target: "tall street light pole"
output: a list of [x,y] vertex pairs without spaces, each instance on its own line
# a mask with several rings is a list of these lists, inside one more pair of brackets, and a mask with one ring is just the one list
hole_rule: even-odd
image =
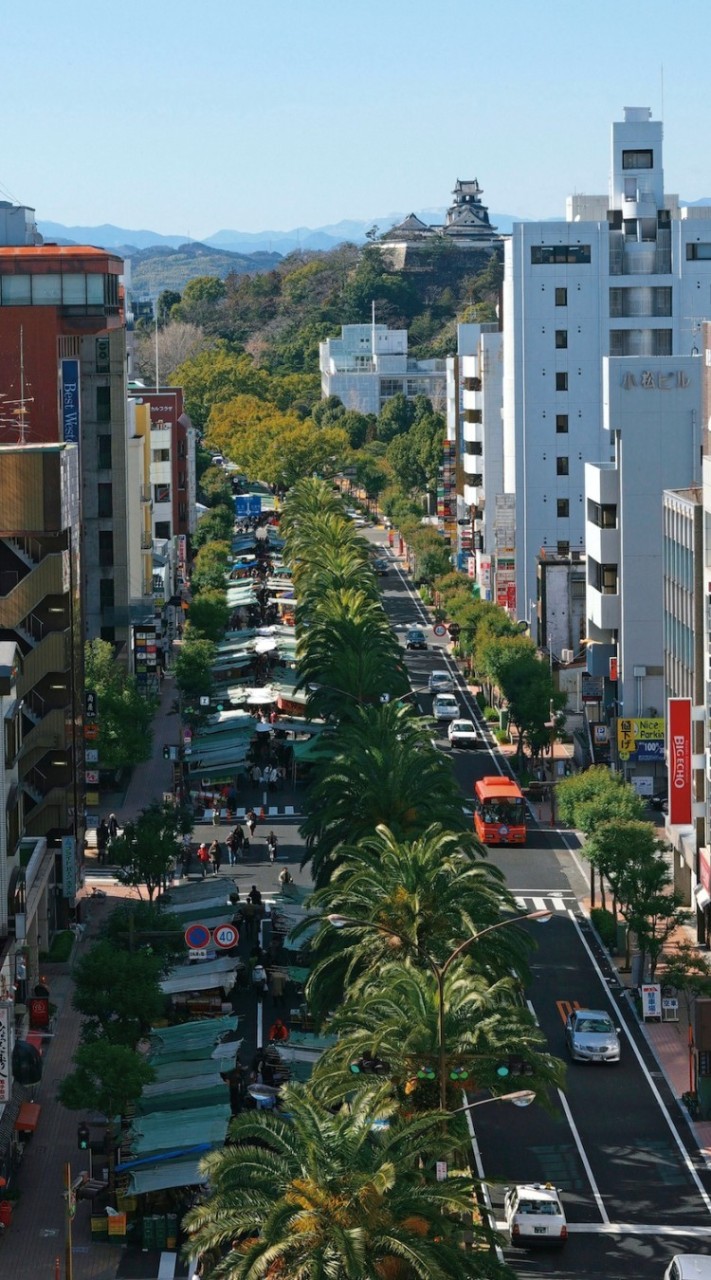
[[385,926],[373,921],[360,921],[356,918],[337,914],[327,915],[327,919],[336,929],[351,926],[380,933],[388,938],[396,939],[405,946],[411,945],[427,964],[434,975],[437,987],[437,1044],[439,1067],[440,1110],[447,1111],[446,1080],[445,1005],[444,984],[451,965],[476,942],[487,935],[523,921],[549,919],[551,913],[544,909],[509,918],[488,926],[467,938],[454,949],[441,965],[419,945],[409,943],[407,939]]

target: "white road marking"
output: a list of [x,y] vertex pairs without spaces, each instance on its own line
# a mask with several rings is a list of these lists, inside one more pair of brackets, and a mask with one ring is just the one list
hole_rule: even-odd
[[[660,1226],[656,1224],[632,1224],[615,1222],[597,1223],[575,1223],[567,1222],[568,1234],[589,1234],[607,1236],[617,1235],[650,1236],[654,1238],[661,1236],[673,1238],[684,1237],[707,1238],[711,1233],[711,1229],[698,1226]],[[497,1220],[496,1227],[499,1231],[507,1231],[507,1224],[503,1221]]]
[[[711,1200],[704,1187],[667,1108],[634,1040],[624,1019],[620,1019],[620,1025],[635,1055],[666,1121],[686,1167],[700,1195],[706,1209],[711,1215]],[[603,987],[608,991],[608,985],[593,953],[573,912],[569,911],[569,916],[574,926]]]
[[578,1131],[574,1121],[566,1098],[561,1089],[557,1091],[579,1154],[589,1180],[590,1186],[599,1211],[604,1223],[609,1224],[610,1220],[606,1210]]

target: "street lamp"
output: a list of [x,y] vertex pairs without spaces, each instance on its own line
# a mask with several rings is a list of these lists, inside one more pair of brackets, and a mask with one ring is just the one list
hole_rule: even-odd
[[[445,1004],[444,985],[447,974],[452,964],[477,941],[489,934],[523,921],[534,920],[545,922],[550,919],[551,913],[544,909],[505,919],[488,926],[467,938],[457,946],[442,964],[438,964],[424,949],[415,944],[414,949],[426,962],[434,975],[437,987],[438,1042],[440,1110],[447,1111],[446,1092]],[[325,916],[327,920],[335,929],[351,926],[380,933],[392,941],[411,946],[404,937],[386,926],[373,921],[361,921],[355,918],[336,913]]]

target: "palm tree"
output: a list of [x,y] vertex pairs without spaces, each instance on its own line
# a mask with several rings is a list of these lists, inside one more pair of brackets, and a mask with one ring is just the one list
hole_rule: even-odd
[[[410,690],[399,645],[377,598],[369,597],[365,590],[341,590],[328,590],[312,608],[308,627],[300,632],[297,647],[297,662],[300,686],[321,685],[344,694],[339,703],[337,714],[342,714],[344,702],[376,700],[385,693],[399,698]],[[327,705],[334,700],[331,694]],[[318,713],[323,714],[323,709],[319,706]]]
[[[503,874],[480,856],[481,848],[471,833],[446,831],[437,823],[415,839],[399,841],[387,827],[381,826],[374,835],[338,849],[339,862],[329,883],[311,897],[309,904],[323,918],[309,945],[315,959],[306,993],[317,1017],[340,1004],[343,990],[363,975],[370,976],[395,955],[404,963],[422,966],[423,953],[441,964],[461,940],[499,921],[503,911],[514,911],[514,900],[505,886]],[[526,957],[531,937],[519,928],[509,927],[487,933],[471,953],[470,965],[494,979],[514,971],[522,980],[527,974]],[[329,925],[328,915],[343,915],[350,923],[338,930]]]
[[[407,1097],[415,1108],[435,1106],[439,1092],[440,1051],[439,1036],[439,992],[432,971],[390,964],[371,974],[368,980],[349,992],[348,999],[328,1021],[328,1030],[338,1032],[338,1043],[323,1054],[310,1081],[315,1093],[331,1106],[348,1096],[353,1087],[352,1065],[364,1059],[378,1059],[386,1065],[386,1074],[396,1087],[402,1103]],[[449,1106],[459,1106],[462,1090],[488,1090],[495,1095],[516,1088],[516,1076],[544,1102],[550,1087],[561,1085],[564,1065],[549,1054],[544,1037],[527,1008],[521,1004],[519,983],[509,975],[492,982],[489,976],[474,973],[468,960],[460,960],[451,967],[444,980],[444,1042]]]
[[392,702],[382,706],[353,706],[350,715],[329,738],[329,757],[316,765],[306,798],[307,817],[300,830],[306,839],[315,883],[319,887],[327,882],[339,859],[338,847],[372,836],[380,825],[388,827],[399,841],[418,837],[435,822],[457,833],[470,829],[462,812],[461,797],[445,757],[432,747],[429,728],[405,706]]
[[475,1182],[464,1168],[441,1183],[434,1178],[433,1159],[446,1141],[446,1150],[462,1149],[462,1122],[451,1120],[443,1137],[441,1113],[402,1118],[387,1088],[358,1090],[349,1106],[332,1115],[305,1087],[289,1086],[282,1091],[285,1114],[244,1112],[230,1123],[230,1145],[205,1157],[200,1168],[210,1187],[205,1202],[190,1210],[184,1221],[191,1253],[199,1252],[208,1264],[207,1280],[258,1280],[452,1280],[463,1277],[504,1276],[511,1274],[481,1250],[464,1249],[464,1230],[479,1246],[492,1244],[491,1229],[471,1223]]

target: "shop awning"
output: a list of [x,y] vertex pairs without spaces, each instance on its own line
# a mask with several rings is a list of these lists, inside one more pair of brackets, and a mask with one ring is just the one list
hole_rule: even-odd
[[24,1102],[21,1106],[15,1124],[15,1130],[23,1132],[34,1132],[37,1126],[41,1112],[41,1105],[31,1102]]
[[200,1157],[166,1162],[145,1168],[137,1169],[130,1174],[130,1192],[135,1196],[179,1187],[196,1185],[205,1181],[198,1168]]

